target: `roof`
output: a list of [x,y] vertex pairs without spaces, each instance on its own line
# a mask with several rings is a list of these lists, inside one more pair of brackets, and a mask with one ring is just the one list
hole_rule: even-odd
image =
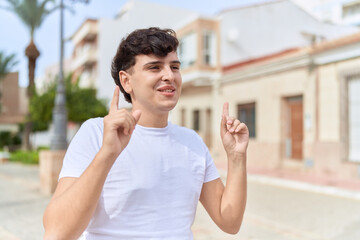
[[339,47],[341,47],[349,44],[358,43],[360,42],[360,32],[357,32],[357,33],[349,35],[333,40],[327,41],[317,44],[313,47],[312,53],[317,53],[332,49]]
[[260,63],[262,63],[277,59],[300,52],[303,49],[301,48],[291,48],[283,51],[267,55],[260,57],[247,60],[239,62],[229,65],[223,67],[222,70],[225,73],[229,72],[233,70],[238,70],[241,68]]
[[285,1],[288,1],[286,0],[273,0],[267,1],[263,0],[265,1],[263,2],[253,4],[245,5],[234,7],[224,9],[219,12],[219,14],[227,12],[236,10],[243,9],[253,8],[266,5],[277,3]]
[[83,26],[89,22],[94,22],[94,23],[98,21],[98,19],[93,19],[89,18],[84,21],[82,23],[72,35],[70,38],[72,39],[81,29]]
[[327,41],[322,42],[317,44],[312,47],[292,48],[282,51],[267,55],[262,56],[260,57],[247,60],[238,62],[230,65],[225,66],[221,69],[225,74],[234,70],[238,70],[242,68],[256,64],[264,63],[282,58],[288,57],[298,53],[305,52],[312,54],[314,54],[322,52],[355,43],[360,43],[360,32],[356,32],[358,33],[353,34],[333,40]]

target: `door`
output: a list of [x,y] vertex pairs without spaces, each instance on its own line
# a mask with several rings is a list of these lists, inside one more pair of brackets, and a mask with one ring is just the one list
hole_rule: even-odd
[[302,96],[297,96],[299,97],[294,97],[286,98],[285,103],[286,101],[286,121],[285,126],[286,124],[286,147],[285,145],[286,153],[286,158],[301,160],[303,159],[303,101]]

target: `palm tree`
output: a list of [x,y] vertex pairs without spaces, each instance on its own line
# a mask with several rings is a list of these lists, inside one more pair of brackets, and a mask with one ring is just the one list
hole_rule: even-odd
[[[30,41],[29,45],[25,48],[25,54],[28,59],[28,71],[29,79],[27,91],[27,95],[30,103],[30,101],[35,90],[35,83],[34,79],[36,63],[37,58],[40,56],[40,53],[36,46],[34,42],[34,33],[40,26],[44,20],[50,13],[56,9],[54,6],[51,10],[46,9],[46,5],[50,2],[54,2],[54,0],[43,0],[40,2],[37,0],[6,0],[9,5],[7,9],[15,13],[29,30],[30,32]],[[28,116],[25,124],[24,145],[26,149],[31,149],[29,137],[32,130],[32,124],[30,120],[30,116]]]
[[[3,79],[11,70],[11,68],[17,64],[17,62],[15,59],[15,54],[12,54],[7,56],[2,52],[0,50],[0,84]],[[0,102],[0,114],[1,112],[1,100]],[[0,101],[1,99],[1,91],[0,93]]]
[[0,52],[0,81],[10,72],[12,67],[14,67],[17,63],[17,61],[15,59],[15,54],[13,54],[6,56],[1,50]]

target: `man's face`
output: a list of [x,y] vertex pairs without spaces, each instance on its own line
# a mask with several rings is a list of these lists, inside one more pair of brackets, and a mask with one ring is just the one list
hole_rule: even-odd
[[130,93],[134,108],[144,111],[150,111],[157,114],[163,114],[167,113],[175,107],[180,96],[182,81],[180,71],[180,64],[176,52],[170,52],[164,57],[158,57],[152,54],[150,55],[136,55],[136,63],[132,68],[129,75],[132,92]]

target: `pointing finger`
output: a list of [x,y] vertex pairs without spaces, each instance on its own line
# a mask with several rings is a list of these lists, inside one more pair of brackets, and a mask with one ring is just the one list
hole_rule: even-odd
[[113,97],[111,102],[110,109],[109,111],[112,112],[114,112],[118,110],[119,94],[119,88],[117,85],[115,88]]
[[229,115],[229,103],[227,102],[226,101],[223,105],[223,114],[227,119]]
[[227,132],[226,119],[225,115],[222,115],[220,130],[221,136],[222,136]]

